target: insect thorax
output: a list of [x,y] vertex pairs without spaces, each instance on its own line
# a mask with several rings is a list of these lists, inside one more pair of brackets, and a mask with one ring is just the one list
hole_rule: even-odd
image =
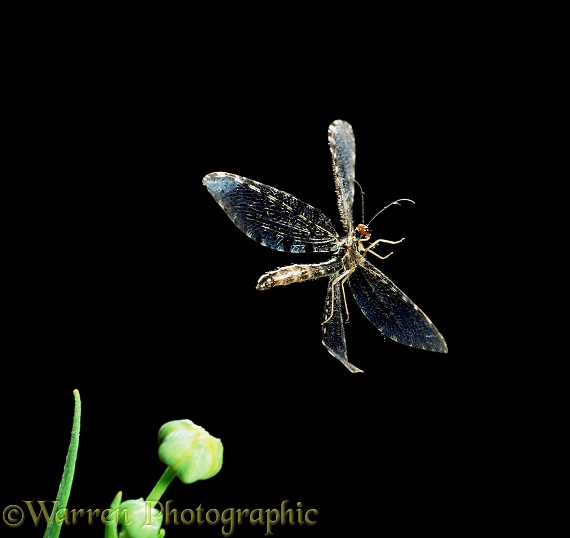
[[339,248],[341,251],[346,250],[354,250],[358,251],[361,250],[361,242],[370,240],[371,233],[367,225],[363,224],[359,224],[359,225],[355,227],[351,233],[341,239],[339,244]]

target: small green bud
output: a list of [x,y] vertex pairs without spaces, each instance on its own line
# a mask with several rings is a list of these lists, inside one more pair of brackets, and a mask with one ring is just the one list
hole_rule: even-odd
[[159,457],[161,461],[170,467],[181,481],[187,484],[210,478],[220,471],[223,461],[223,446],[221,440],[210,435],[205,429],[189,420],[186,419],[171,421],[163,425],[159,431]]
[[159,538],[163,537],[165,533],[164,529],[160,529],[164,515],[157,509],[152,507],[152,503],[141,498],[134,500],[129,500],[125,501],[120,504],[119,513],[121,528],[119,534],[119,538]]

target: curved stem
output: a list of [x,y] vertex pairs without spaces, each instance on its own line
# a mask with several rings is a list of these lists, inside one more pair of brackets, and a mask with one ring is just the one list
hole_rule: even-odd
[[169,465],[156,485],[147,497],[146,501],[151,503],[151,508],[153,508],[160,499],[164,493],[166,489],[175,477],[176,475],[173,469]]
[[60,533],[62,521],[58,519],[58,512],[66,508],[72,485],[77,457],[79,440],[81,417],[81,401],[79,392],[76,388],[73,392],[74,400],[74,412],[70,442],[64,466],[63,473],[56,499],[54,507],[55,513],[52,513],[43,538],[57,538]]

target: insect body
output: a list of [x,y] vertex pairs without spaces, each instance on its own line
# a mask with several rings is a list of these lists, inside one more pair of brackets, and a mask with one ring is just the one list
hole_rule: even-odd
[[340,237],[328,217],[320,210],[281,190],[234,174],[216,171],[203,177],[203,184],[240,230],[259,243],[276,250],[295,253],[326,252],[333,254],[328,261],[311,264],[295,264],[273,270],[261,276],[257,285],[258,291],[294,283],[329,277],[322,326],[322,341],[327,350],[353,372],[363,372],[348,361],[344,324],[344,312],[348,313],[345,290],[347,283],[356,302],[366,317],[386,336],[400,343],[422,349],[446,353],[448,348],[443,337],[426,315],[389,279],[367,259],[368,253],[383,258],[372,250],[379,242],[392,243],[401,242],[379,239],[369,244],[371,234],[366,224],[360,224],[355,227],[353,221],[353,205],[355,189],[355,141],[351,124],[338,119],[329,126],[328,135],[338,207],[345,235]]

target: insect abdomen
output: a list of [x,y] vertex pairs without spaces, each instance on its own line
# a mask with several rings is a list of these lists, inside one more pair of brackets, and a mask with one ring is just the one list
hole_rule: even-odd
[[325,262],[314,264],[299,264],[283,267],[266,273],[259,278],[256,288],[258,290],[266,290],[278,286],[283,286],[295,283],[322,278],[340,270],[342,263],[339,258],[334,258]]

